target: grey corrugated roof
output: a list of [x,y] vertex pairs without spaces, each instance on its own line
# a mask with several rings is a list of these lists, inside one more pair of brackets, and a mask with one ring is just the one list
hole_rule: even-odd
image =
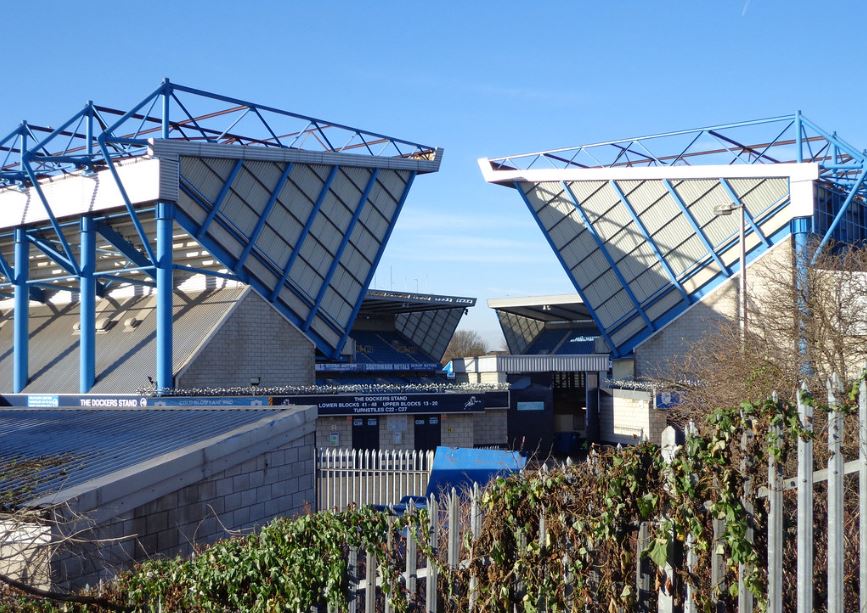
[[49,409],[0,409],[0,502],[4,492],[17,491],[22,502],[49,493],[54,493],[138,464],[171,451],[209,439],[282,412],[275,409],[232,409],[143,409],[113,410]]
[[[96,336],[96,382],[91,393],[130,393],[148,385],[147,376],[154,374],[156,337],[155,298],[150,296],[98,301],[98,318],[109,316],[114,323],[107,332]],[[79,393],[79,337],[72,328],[79,319],[78,302],[60,306],[31,306],[29,364],[31,379],[23,393]],[[188,294],[176,293],[174,299],[173,371],[177,372],[244,292],[248,288],[227,288]],[[8,386],[12,380],[13,359],[12,342],[12,326],[10,322],[0,328],[0,385]],[[127,328],[124,323],[133,316],[141,322],[134,330]]]

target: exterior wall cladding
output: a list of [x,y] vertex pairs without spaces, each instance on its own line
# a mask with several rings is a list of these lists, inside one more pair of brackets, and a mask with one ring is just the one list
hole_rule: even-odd
[[[488,409],[483,412],[470,414],[441,414],[441,444],[445,446],[466,447],[493,445],[505,445],[507,441],[507,409]],[[411,450],[415,448],[413,414],[380,416],[380,448],[384,450]],[[317,422],[317,447],[352,448],[352,417],[318,417]],[[331,434],[337,434],[336,443],[332,443]]]
[[315,380],[315,350],[310,340],[253,291],[249,291],[228,315],[202,349],[177,376],[176,384],[178,388],[249,386],[252,379],[259,378],[261,386],[300,385],[312,385]]
[[[635,349],[635,378],[664,376],[671,361],[678,360],[706,335],[713,332],[726,321],[734,321],[737,315],[739,277],[735,276],[715,289],[708,295]],[[761,279],[769,275],[792,274],[793,255],[791,239],[786,239],[748,266],[747,289],[748,309],[750,304],[757,304],[767,295],[767,288]]]
[[[94,585],[101,579],[108,579],[134,562],[156,556],[188,556],[197,547],[229,536],[228,531],[249,531],[279,516],[295,516],[315,507],[314,472],[314,433],[311,427],[289,442],[200,481],[186,486],[87,529],[79,538],[92,544],[66,547],[52,557],[52,583],[66,588]],[[68,533],[82,528],[69,523],[60,525],[61,532]]]

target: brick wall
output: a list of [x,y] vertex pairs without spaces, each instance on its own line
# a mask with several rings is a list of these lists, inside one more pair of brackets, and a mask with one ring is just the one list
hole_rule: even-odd
[[[136,560],[142,560],[155,555],[163,556],[190,555],[194,544],[209,543],[228,536],[227,530],[247,531],[264,524],[277,516],[294,516],[302,513],[308,508],[315,509],[313,474],[314,432],[310,431],[291,442],[170,493],[90,528],[81,537],[92,542],[99,540],[104,543],[66,547],[56,554],[52,564],[53,582],[64,587],[94,584],[101,579],[107,579]],[[64,524],[60,531],[67,532],[83,529],[81,522]]]
[[443,414],[441,417],[441,443],[444,446],[457,447],[473,447],[474,439],[474,415],[470,414]]
[[310,340],[252,290],[242,297],[240,302],[197,356],[176,376],[176,387],[183,388],[221,386],[248,386],[252,378],[259,377],[261,386],[298,385],[310,385],[314,383],[315,350]]
[[[337,448],[352,448],[352,417],[340,416],[338,417],[318,417],[316,421],[316,448],[323,448],[330,447]],[[329,438],[332,433],[337,435],[337,441],[334,445]]]
[[[696,304],[637,347],[635,351],[634,377],[663,377],[667,374],[669,365],[683,355],[706,335],[714,333],[724,323],[733,321],[737,318],[739,277],[735,276],[722,284]],[[763,277],[780,274],[791,274],[792,256],[791,238],[780,243],[749,266],[747,277],[747,290],[748,308],[759,303],[766,297],[768,289]]]
[[473,415],[473,446],[502,445],[507,445],[508,433],[507,435],[508,415],[508,409],[488,409],[481,413],[477,413]]
[[599,411],[600,441],[613,443],[634,444],[644,439],[658,444],[662,431],[666,425],[666,412],[654,409],[650,392],[637,390],[603,389],[600,393],[600,406]]

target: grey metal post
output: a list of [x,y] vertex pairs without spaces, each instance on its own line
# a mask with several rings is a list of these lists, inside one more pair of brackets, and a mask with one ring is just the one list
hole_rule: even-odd
[[376,568],[377,564],[374,550],[366,550],[365,572],[366,583],[365,596],[365,613],[375,613],[376,609]]
[[[417,528],[412,528],[407,532],[406,551],[406,581],[405,585],[410,597],[410,603],[415,600],[417,589],[417,539],[419,534]],[[407,515],[417,519],[418,514],[415,508],[415,503],[410,499],[406,511]]]
[[[676,451],[676,433],[673,427],[669,426],[663,430],[661,439],[662,455],[663,461],[670,465]],[[674,602],[673,593],[665,590],[665,581],[658,592],[657,603],[658,612],[662,613],[672,613],[674,610]],[[676,578],[672,562],[674,560],[670,560],[666,564],[664,570],[666,576],[671,579],[672,585]],[[671,479],[670,472],[667,479]]]
[[859,457],[860,461],[859,474],[859,595],[859,609],[863,612],[867,611],[867,383],[863,379],[859,388]]
[[438,601],[437,586],[438,582],[437,571],[438,537],[438,521],[439,507],[438,502],[435,496],[431,495],[428,501],[429,519],[429,544],[431,551],[431,556],[426,559],[426,582],[425,613],[436,613]]
[[[812,440],[799,438],[798,443],[797,540],[797,610],[801,613],[810,613],[813,609],[813,454]],[[802,384],[797,398],[799,418],[804,429],[813,432],[813,407],[804,401],[803,395],[807,393],[806,385]]]
[[[754,606],[753,594],[747,589],[744,579],[745,575],[752,569],[747,565],[740,563],[738,573],[738,613],[752,613]],[[747,518],[747,539],[750,543],[754,543],[753,512],[753,484],[752,479],[747,479],[744,484],[744,497],[742,501]],[[746,457],[746,452],[753,437],[749,424],[745,424],[745,429],[741,439],[741,448],[744,453],[744,457],[741,462],[741,472],[748,475],[752,460]]]
[[828,402],[830,409],[828,431],[828,446],[830,454],[828,461],[828,487],[827,491],[828,501],[828,540],[827,569],[828,613],[843,613],[843,567],[843,460],[842,449],[843,427],[843,414],[836,410],[835,391],[840,388],[839,379],[836,375],[828,383]]
[[[771,613],[782,613],[783,549],[783,500],[781,467],[772,452],[768,459],[768,484],[769,494],[768,531],[768,608]],[[779,426],[775,425],[770,428],[769,433],[775,440],[780,441],[782,432]],[[779,410],[775,391],[773,400],[777,410]]]
[[357,613],[357,597],[358,575],[358,549],[353,547],[349,550],[348,567],[349,580],[348,589],[348,613]]

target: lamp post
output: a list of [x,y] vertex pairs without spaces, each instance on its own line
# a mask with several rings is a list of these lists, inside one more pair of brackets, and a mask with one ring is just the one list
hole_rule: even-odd
[[714,206],[714,214],[718,216],[730,216],[735,209],[740,209],[739,240],[740,264],[739,289],[739,297],[738,308],[740,335],[742,349],[744,346],[747,333],[747,313],[746,290],[746,256],[745,233],[745,208],[743,204],[730,203]]

